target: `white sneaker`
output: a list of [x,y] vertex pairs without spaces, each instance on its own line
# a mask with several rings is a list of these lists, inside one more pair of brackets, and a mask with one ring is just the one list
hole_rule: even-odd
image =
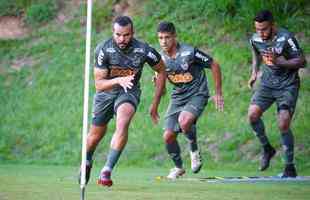
[[194,151],[196,152],[190,152],[191,162],[191,168],[193,173],[198,173],[200,170],[202,166],[202,160],[199,150]]
[[185,170],[183,168],[179,168],[175,167],[175,168],[170,169],[170,171],[167,177],[169,179],[176,179],[180,177],[184,174],[185,174]]

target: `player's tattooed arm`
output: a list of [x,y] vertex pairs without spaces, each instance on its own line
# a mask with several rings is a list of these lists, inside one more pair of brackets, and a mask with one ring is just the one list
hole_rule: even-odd
[[132,80],[133,82],[134,76],[134,75],[122,77],[112,78],[114,79],[108,79],[108,75],[109,73],[108,69],[102,69],[94,67],[94,75],[96,91],[107,91],[113,89],[114,87],[119,85],[120,86],[127,92],[127,89],[131,89],[133,85]]

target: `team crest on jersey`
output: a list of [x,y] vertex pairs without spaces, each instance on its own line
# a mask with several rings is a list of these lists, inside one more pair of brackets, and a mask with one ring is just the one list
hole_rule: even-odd
[[186,62],[182,62],[184,63],[180,63],[182,64],[180,65],[183,70],[188,70],[189,66],[190,65]]
[[282,53],[282,48],[280,47],[275,47],[274,50],[275,53],[279,55]]
[[115,53],[116,51],[114,48],[110,47],[111,48],[107,48],[106,51],[107,52],[111,53]]
[[133,52],[136,53],[144,53],[144,50],[141,48],[134,48]]

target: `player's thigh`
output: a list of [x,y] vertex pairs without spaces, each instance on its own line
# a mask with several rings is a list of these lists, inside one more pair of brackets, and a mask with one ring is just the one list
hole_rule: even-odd
[[180,115],[180,118],[184,118],[182,117],[189,119],[196,119],[202,114],[204,110],[207,105],[208,101],[208,96],[200,95],[199,95],[191,98],[185,105]]
[[92,124],[95,126],[101,127],[104,126],[113,118],[114,114],[114,103],[115,97],[106,93],[102,92],[103,93],[96,93],[94,97],[93,103],[92,118]]
[[259,109],[262,112],[266,111],[270,106],[274,103],[275,99],[273,95],[273,89],[268,88],[260,86],[254,93],[251,99],[251,102],[249,108],[249,115],[254,112],[254,111]]
[[294,114],[298,98],[299,90],[299,89],[298,85],[293,85],[291,86],[278,91],[275,91],[276,101],[278,113],[282,110],[288,110],[291,116]]

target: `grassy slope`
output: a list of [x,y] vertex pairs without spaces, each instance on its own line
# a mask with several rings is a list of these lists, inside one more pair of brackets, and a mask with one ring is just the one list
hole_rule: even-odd
[[[80,155],[80,139],[82,116],[82,102],[84,55],[84,28],[81,28],[81,14],[85,10],[81,9],[76,11],[74,18],[62,25],[52,23],[33,32],[33,36],[21,41],[1,41],[0,55],[1,63],[0,88],[0,100],[1,104],[0,115],[0,161],[63,163],[77,163]],[[251,25],[238,31],[227,21],[217,20],[221,17],[215,18],[199,17],[199,12],[193,9],[201,7],[186,1],[176,9],[176,1],[170,1],[167,7],[162,1],[151,1],[145,4],[144,12],[140,15],[134,17],[136,29],[136,36],[145,40],[158,47],[155,32],[157,23],[162,19],[171,20],[176,22],[180,40],[204,49],[218,60],[222,68],[224,79],[223,87],[226,107],[224,113],[217,113],[211,102],[199,123],[199,142],[202,147],[203,157],[209,161],[218,160],[212,165],[219,166],[224,162],[235,167],[246,164],[256,164],[258,159],[259,147],[251,132],[246,119],[247,107],[252,93],[245,87],[249,75],[250,55],[247,41],[248,31],[252,29]],[[143,93],[140,106],[130,129],[129,143],[124,153],[122,165],[149,164],[161,164],[167,159],[161,137],[163,118],[159,126],[154,127],[148,117],[148,108],[153,94],[152,85],[149,80],[152,74],[146,65],[142,82]],[[297,157],[298,167],[303,170],[310,166],[310,140],[308,132],[310,128],[308,121],[310,120],[309,103],[310,97],[309,78],[302,79],[302,87],[293,126],[296,137]],[[281,151],[275,116],[275,109],[271,108],[264,116],[266,127],[275,146]],[[31,58],[35,64],[23,67],[21,71],[15,71],[9,67],[13,61],[22,58]],[[114,128],[114,122],[109,126],[109,134],[98,150],[97,159],[102,160],[109,145],[108,141]],[[95,44],[109,35],[109,28],[105,28],[101,33],[93,34],[92,44],[94,49]],[[301,44],[306,53],[310,53],[309,40],[309,30],[305,29],[304,35],[301,39]],[[160,110],[163,117],[168,101],[168,95],[163,99]],[[290,30],[300,30],[303,25],[291,25]],[[277,155],[275,165],[281,166],[280,155]],[[213,92],[212,78],[208,72],[211,91]],[[185,148],[185,141],[182,137],[181,142]],[[188,156],[188,152],[184,151],[184,155]],[[93,88],[93,81],[89,87]]]
[[[293,199],[300,200],[304,200],[308,198],[310,194],[309,187],[309,182],[280,182],[268,182],[252,184],[244,183],[211,183],[195,181],[181,181],[171,182],[154,180],[157,175],[164,175],[168,169],[159,168],[155,169],[149,168],[117,168],[114,178],[114,186],[108,189],[95,185],[95,178],[100,168],[95,168],[93,172],[93,176],[87,188],[87,199],[97,200],[101,199],[120,200],[126,199],[131,200],[150,200],[169,199],[173,200],[184,199],[202,200],[207,198],[211,200],[220,199],[226,200],[237,199],[243,199],[262,200],[260,199],[285,200]],[[0,199],[3,200],[39,200],[43,199],[50,200],[70,200],[79,198],[79,187],[76,181],[76,170],[71,167],[50,166],[4,165],[0,165],[0,181],[4,184],[0,184]],[[192,177],[204,177],[212,175],[254,175],[249,171],[245,173],[226,171],[210,171],[206,172],[202,171],[198,176],[189,175]]]

